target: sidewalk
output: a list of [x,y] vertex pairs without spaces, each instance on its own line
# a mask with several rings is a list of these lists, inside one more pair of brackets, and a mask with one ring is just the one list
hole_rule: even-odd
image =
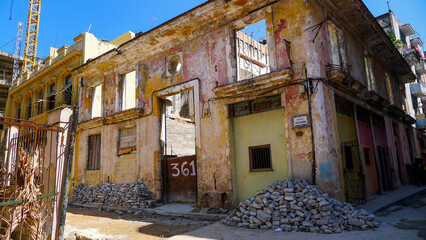
[[[338,240],[342,239],[349,240],[375,240],[379,239],[394,240],[408,239],[413,240],[421,240],[425,239],[424,231],[426,220],[426,195],[425,193],[426,187],[404,186],[398,189],[379,196],[358,208],[365,208],[375,213],[384,209],[395,203],[397,205],[385,211],[380,212],[376,217],[381,221],[381,226],[376,229],[372,229],[365,231],[344,231],[339,234],[327,234],[300,232],[275,232],[272,230],[247,229],[243,228],[231,227],[218,223],[203,227],[196,230],[171,237],[170,240],[211,240],[215,239],[226,240],[240,240],[275,239],[279,240],[283,239],[302,240],[310,239],[321,240]],[[404,199],[407,199],[403,202],[398,202]],[[412,202],[407,205],[407,201]],[[416,197],[409,198],[414,195]]]
[[404,185],[399,188],[394,190],[385,192],[381,195],[377,195],[372,199],[365,204],[359,205],[355,207],[358,209],[366,209],[370,213],[374,214],[401,200],[405,199],[415,194],[426,190],[426,186],[420,187],[413,185]]

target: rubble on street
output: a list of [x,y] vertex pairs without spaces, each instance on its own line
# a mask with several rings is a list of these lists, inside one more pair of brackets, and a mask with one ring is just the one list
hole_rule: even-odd
[[317,186],[309,185],[305,180],[287,180],[283,181],[278,181],[268,186],[266,190],[261,190],[257,191],[255,196],[245,200],[239,204],[237,208],[232,211],[228,217],[222,220],[222,223],[231,226],[241,227],[255,229],[273,229],[276,231],[295,231],[329,233],[340,233],[344,230],[348,231],[353,230],[366,230],[379,227],[380,223],[376,220],[374,215],[368,213],[365,209],[359,210],[355,209],[351,204],[342,202],[330,197],[327,193],[322,193]]
[[151,194],[141,179],[139,179],[137,183],[133,184],[117,184],[107,183],[105,184],[101,183],[97,185],[93,186],[88,186],[81,184],[74,187],[73,192],[73,197],[72,199],[75,203],[100,205],[116,207],[137,208],[142,208],[153,207],[155,204],[155,200],[152,201]]

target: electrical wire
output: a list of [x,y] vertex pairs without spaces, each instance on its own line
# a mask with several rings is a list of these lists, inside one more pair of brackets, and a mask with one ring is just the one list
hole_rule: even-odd
[[14,38],[8,42],[0,47],[0,49],[1,49],[6,46],[12,42],[16,40],[16,38]]

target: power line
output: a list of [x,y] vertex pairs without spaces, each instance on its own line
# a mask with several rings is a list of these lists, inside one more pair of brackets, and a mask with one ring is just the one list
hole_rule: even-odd
[[2,46],[0,48],[1,49],[9,44],[14,41],[15,41],[16,38],[14,38]]

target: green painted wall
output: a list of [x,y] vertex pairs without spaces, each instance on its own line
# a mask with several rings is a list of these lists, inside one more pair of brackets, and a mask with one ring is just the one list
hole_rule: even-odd
[[[286,179],[288,175],[287,168],[287,161],[285,151],[284,124],[283,123],[283,109],[270,111],[233,118],[233,126],[232,130],[233,134],[233,177],[235,204],[236,204],[254,195],[257,190],[264,189],[270,184],[277,180],[281,180]],[[273,171],[257,172],[250,172],[249,155],[249,147],[252,146],[264,145],[271,144],[271,158]]]

